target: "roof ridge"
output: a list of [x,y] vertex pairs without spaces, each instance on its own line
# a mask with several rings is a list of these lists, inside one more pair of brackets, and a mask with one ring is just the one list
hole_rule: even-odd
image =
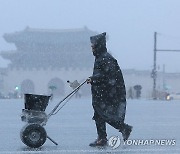
[[76,32],[85,31],[89,31],[89,30],[85,25],[83,28],[79,28],[65,29],[52,29],[38,28],[32,28],[28,26],[27,26],[24,31],[37,32]]

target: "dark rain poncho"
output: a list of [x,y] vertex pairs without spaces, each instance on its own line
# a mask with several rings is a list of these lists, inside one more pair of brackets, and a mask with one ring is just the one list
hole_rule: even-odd
[[126,104],[126,94],[123,76],[119,66],[116,59],[108,53],[106,48],[102,43],[98,49],[93,53],[95,57],[95,61],[94,66],[93,75],[90,77],[92,81],[91,83],[92,97],[92,104],[95,111],[95,113],[93,119],[96,120],[96,115],[97,114],[107,122],[109,121],[113,122],[117,122],[118,121],[123,123],[125,118]]

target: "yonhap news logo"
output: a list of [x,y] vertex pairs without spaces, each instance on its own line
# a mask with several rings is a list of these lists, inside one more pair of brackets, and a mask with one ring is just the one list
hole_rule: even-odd
[[176,140],[172,139],[131,139],[133,140],[128,140],[124,142],[124,145],[134,145],[141,146],[139,145],[146,146],[146,145],[149,146],[153,145],[158,146],[174,146],[176,144]]
[[128,139],[128,140],[124,142],[125,141],[121,140],[119,136],[113,136],[109,138],[108,143],[111,148],[114,149],[118,148],[121,145],[136,146],[175,146],[176,144],[176,140],[174,139]]
[[113,136],[109,138],[108,143],[111,148],[112,146],[112,149],[115,149],[119,147],[121,143],[121,141],[119,137],[117,136]]

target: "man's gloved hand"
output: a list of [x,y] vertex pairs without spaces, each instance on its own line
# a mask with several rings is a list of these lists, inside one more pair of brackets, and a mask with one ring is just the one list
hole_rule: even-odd
[[87,84],[91,84],[92,81],[91,78],[89,78],[86,80]]

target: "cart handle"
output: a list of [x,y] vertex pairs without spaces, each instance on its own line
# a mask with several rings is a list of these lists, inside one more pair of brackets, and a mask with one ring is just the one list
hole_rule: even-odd
[[87,79],[83,82],[77,87],[69,94],[55,106],[55,108],[47,115],[47,119],[49,119],[50,116],[52,116],[62,102],[64,101],[76,91],[83,85],[87,82]]

